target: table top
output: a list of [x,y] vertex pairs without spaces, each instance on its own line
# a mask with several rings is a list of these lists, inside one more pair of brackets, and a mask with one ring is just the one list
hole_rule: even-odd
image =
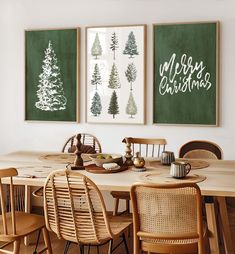
[[[33,186],[43,186],[47,175],[52,171],[58,169],[64,169],[67,163],[61,163],[50,161],[39,160],[42,156],[54,153],[48,152],[34,152],[20,151],[9,154],[0,156],[0,168],[16,167],[20,175],[14,178],[14,184],[19,184]],[[206,168],[191,170],[189,174],[197,174],[207,177],[204,181],[198,183],[203,195],[220,196],[228,196],[235,197],[235,160],[205,160],[210,164]],[[153,167],[149,161],[146,162],[146,172],[134,172],[131,168],[122,172],[111,174],[96,174],[90,173],[84,170],[78,171],[87,176],[96,183],[100,190],[119,191],[129,191],[132,184],[136,182],[143,182],[144,176],[146,173],[151,174],[160,173],[167,174],[169,171],[169,166],[162,166],[159,162]],[[32,178],[32,170],[35,177],[36,178]],[[157,160],[153,158],[152,161]]]

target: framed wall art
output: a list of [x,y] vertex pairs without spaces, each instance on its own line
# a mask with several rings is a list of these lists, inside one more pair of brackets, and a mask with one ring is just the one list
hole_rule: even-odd
[[145,124],[145,85],[146,79],[145,74],[146,58],[145,54],[146,40],[146,25],[131,25],[129,26],[88,27],[87,26],[86,31],[86,85],[87,97],[86,114],[87,122],[92,123],[108,123]]
[[154,68],[153,115],[153,122],[157,124],[180,124],[218,126],[218,73],[219,31],[219,22],[198,22],[195,23],[159,24],[153,25],[153,30],[154,36],[153,40],[154,48]]
[[78,108],[79,68],[79,28],[75,28],[73,29],[60,29],[38,30],[31,30],[25,31],[25,79],[26,83],[25,94],[25,119],[28,120],[55,121],[78,121]]

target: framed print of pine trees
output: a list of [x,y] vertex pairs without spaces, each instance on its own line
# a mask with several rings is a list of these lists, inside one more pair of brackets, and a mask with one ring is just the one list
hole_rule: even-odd
[[86,29],[86,58],[87,62],[86,77],[87,104],[86,117],[88,123],[110,123],[145,124],[145,75],[146,57],[145,53],[146,41],[146,25],[131,25],[129,26],[88,27]]
[[72,29],[31,30],[25,31],[25,77],[26,81],[25,98],[25,119],[28,120],[55,121],[78,121],[78,83],[79,79],[78,75],[79,65],[79,28]]

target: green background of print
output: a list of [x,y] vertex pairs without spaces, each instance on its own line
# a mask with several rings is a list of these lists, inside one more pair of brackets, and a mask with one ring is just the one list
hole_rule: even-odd
[[[153,116],[153,122],[161,124],[190,124],[213,125],[217,125],[217,100],[216,96],[217,90],[216,77],[217,73],[217,28],[218,24],[215,22],[213,23],[174,24],[154,25],[154,90],[153,99],[154,103]],[[168,63],[173,53],[176,53],[175,63],[180,61],[182,55],[192,56],[192,65],[194,66],[195,62],[201,63],[201,60],[206,67],[203,72],[203,77],[207,71],[211,74],[210,81],[213,84],[209,90],[202,88],[198,90],[194,88],[191,93],[188,91],[184,93],[180,92],[176,94],[172,95],[167,94],[163,96],[159,94],[159,84],[161,80],[159,73],[159,68],[166,60]],[[176,79],[179,83],[179,77],[183,78],[184,74],[180,73]],[[164,75],[169,74],[166,71]],[[191,76],[194,77],[196,73]]]
[[[64,30],[48,30],[26,31],[25,34],[25,67],[26,87],[25,94],[26,92],[25,105],[26,109],[25,116],[25,120],[64,121],[76,121],[77,115],[77,64],[77,37],[78,29],[66,29]],[[35,107],[35,104],[38,100],[36,93],[38,89],[39,77],[40,73],[42,73],[42,67],[46,49],[48,45],[50,39],[57,58],[57,65],[59,66],[63,83],[64,94],[67,99],[66,109],[52,112],[48,111],[43,111]]]

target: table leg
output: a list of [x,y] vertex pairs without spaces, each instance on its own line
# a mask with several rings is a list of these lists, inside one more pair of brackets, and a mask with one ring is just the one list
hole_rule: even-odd
[[209,241],[211,254],[220,254],[219,246],[218,231],[217,223],[216,218],[216,214],[215,203],[213,202],[211,203],[207,203],[205,204],[206,212],[207,222],[209,233]]
[[222,228],[223,239],[225,248],[225,253],[228,254],[235,254],[232,240],[231,233],[228,216],[226,201],[225,197],[217,197],[217,199],[219,207],[219,212],[220,220]]
[[[25,211],[26,213],[30,213],[31,209],[31,197],[30,186],[26,185],[25,185]],[[24,243],[27,247],[29,244],[29,236],[26,236],[24,239]]]

